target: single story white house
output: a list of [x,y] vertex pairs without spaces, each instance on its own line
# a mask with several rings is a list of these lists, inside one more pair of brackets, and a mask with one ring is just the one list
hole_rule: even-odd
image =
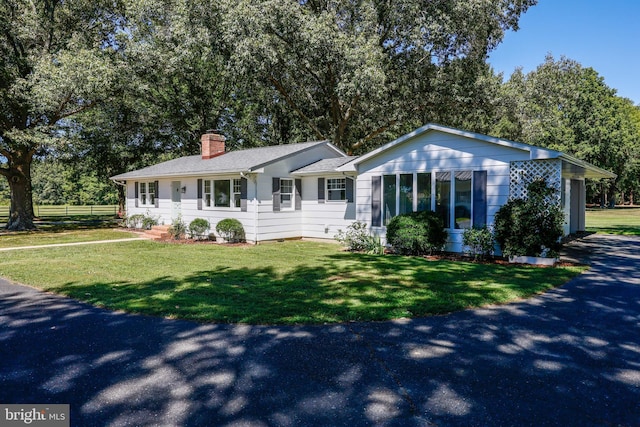
[[225,151],[225,138],[213,131],[202,136],[202,155],[183,157],[112,177],[115,182],[127,186],[126,214],[149,214],[167,225],[180,214],[187,225],[194,218],[206,218],[210,223],[212,232],[220,219],[236,218],[243,224],[247,241],[257,243],[262,241],[295,238],[332,238],[354,221],[366,222],[373,234],[385,237],[387,223],[394,215],[421,210],[432,210],[441,216],[449,234],[446,250],[456,252],[462,251],[461,236],[465,228],[492,224],[495,212],[510,199],[524,195],[526,183],[536,177],[546,177],[548,183],[555,188],[566,215],[565,235],[585,229],[585,178],[615,178],[614,174],[561,152],[434,124],[428,124],[360,157],[350,157],[327,141],[310,142],[230,151]]

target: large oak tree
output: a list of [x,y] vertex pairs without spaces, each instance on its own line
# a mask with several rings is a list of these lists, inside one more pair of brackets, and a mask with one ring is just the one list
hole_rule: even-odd
[[518,18],[536,1],[453,0],[449,1],[385,0],[292,1],[288,0],[222,0],[221,5],[225,42],[232,48],[235,71],[258,82],[267,90],[268,102],[291,113],[289,122],[308,138],[327,139],[348,152],[360,152],[431,119],[456,125],[466,121],[459,112],[466,109],[470,114],[480,106],[477,89],[487,75],[486,54],[501,41],[506,30],[517,29]]
[[6,227],[12,230],[33,229],[33,212],[30,168],[34,156],[65,140],[58,125],[95,105],[109,96],[107,91],[116,75],[116,67],[110,54],[110,44],[119,22],[116,0],[78,0],[74,1],[52,0],[6,0],[0,3],[0,156],[0,172],[8,181],[11,193],[10,217]]

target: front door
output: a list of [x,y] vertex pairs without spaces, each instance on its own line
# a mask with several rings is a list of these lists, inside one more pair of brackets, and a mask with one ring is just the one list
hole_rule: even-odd
[[171,185],[172,191],[171,199],[172,213],[172,218],[177,218],[181,213],[181,182],[179,181],[172,181]]

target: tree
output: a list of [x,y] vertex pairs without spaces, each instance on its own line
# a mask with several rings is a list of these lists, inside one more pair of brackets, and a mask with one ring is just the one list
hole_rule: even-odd
[[[433,117],[449,122],[447,113],[470,101],[450,85],[465,88],[477,85],[487,73],[485,62],[487,53],[499,43],[507,29],[517,29],[518,17],[536,2],[532,0],[496,2],[489,0],[439,2],[366,0],[351,1],[225,0],[220,2],[224,40],[232,51],[233,65],[239,74],[260,83],[264,89],[256,94],[268,98],[257,103],[276,106],[278,113],[287,112],[287,118],[279,117],[285,131],[309,138],[327,139],[349,152],[361,152]],[[454,116],[452,121],[464,122],[464,118]]]
[[[220,129],[228,138],[230,148],[260,144],[264,139],[264,127],[258,117],[264,116],[256,105],[247,101],[246,93],[253,88],[232,76],[228,63],[230,54],[220,37],[217,1],[192,2],[185,0],[131,1],[127,3],[127,18],[117,38],[117,54],[127,72],[127,78],[114,82],[113,89],[117,96],[91,110],[75,116],[73,125],[67,133],[75,139],[67,151],[78,165],[90,165],[105,180],[114,175],[145,166],[150,163],[199,152],[200,136],[209,129]],[[124,187],[118,186],[120,207],[124,209]]]
[[550,54],[537,69],[525,75],[521,70],[516,70],[501,90],[502,99],[492,131],[495,135],[565,152],[618,174],[617,179],[603,183],[609,200],[613,201],[621,183],[629,181],[626,177],[637,154],[640,137],[636,113],[630,101],[616,96],[616,91],[605,84],[603,79],[594,69],[582,67],[579,63],[564,57],[557,61]]
[[79,0],[71,2],[59,0],[46,0],[35,2],[23,0],[8,0],[0,3],[0,154],[3,158],[0,167],[0,174],[7,178],[11,194],[10,216],[6,227],[12,231],[34,228],[31,177],[31,164],[36,153],[44,154],[46,147],[64,144],[65,139],[58,126],[75,115],[92,107],[109,96],[108,90],[117,72],[111,54],[110,44],[118,24],[117,5],[107,0]]

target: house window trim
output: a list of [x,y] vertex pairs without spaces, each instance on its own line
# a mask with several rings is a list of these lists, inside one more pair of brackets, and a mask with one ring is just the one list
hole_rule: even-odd
[[[326,203],[343,204],[348,202],[347,195],[347,179],[349,178],[343,177],[327,177],[325,180],[325,199]],[[329,181],[338,181],[342,181],[343,187],[342,189],[329,189]],[[343,197],[340,199],[330,199],[330,191],[341,191]]]
[[[295,209],[296,196],[295,191],[295,180],[292,178],[280,178],[280,183],[278,195],[280,199],[280,211],[294,211]],[[283,192],[283,181],[290,181],[290,192],[286,193]],[[282,198],[283,194],[290,195],[290,201],[289,199],[290,206],[285,206]]]
[[[202,179],[202,210],[215,211],[241,211],[241,191],[237,193],[235,191],[236,187],[241,190],[241,185],[242,177],[230,176],[222,176],[218,177],[210,177]],[[215,181],[229,181],[229,206],[216,206],[215,201]],[[210,205],[207,207],[207,196],[210,195]],[[209,193],[206,192],[207,184],[209,187]],[[236,195],[239,205],[236,207]]]
[[[138,194],[137,199],[139,207],[152,208],[157,207],[157,202],[156,202],[158,191],[158,181],[140,181],[136,184],[138,187]],[[153,184],[154,191],[152,192],[149,191],[149,186]],[[143,185],[144,187],[144,191],[142,191]],[[145,201],[143,203],[143,196]],[[151,194],[152,198],[149,197]]]
[[[484,169],[464,169],[434,169],[426,171],[414,171],[410,172],[402,171],[398,171],[391,173],[383,173],[378,176],[383,180],[384,176],[390,176],[395,175],[396,189],[395,207],[397,216],[400,211],[400,175],[412,175],[413,191],[412,212],[417,212],[418,198],[418,189],[417,180],[418,174],[431,174],[431,179],[430,210],[435,212],[436,208],[436,191],[437,181],[435,177],[438,172],[446,172],[450,174],[451,179],[451,183],[449,191],[450,203],[449,210],[450,214],[449,223],[444,228],[451,233],[462,233],[465,228],[455,228],[455,177],[458,172],[471,172],[471,210],[470,215],[471,227],[475,227],[474,221],[476,212],[476,201],[474,196],[475,188],[476,172],[487,171]],[[384,217],[384,203],[382,203],[380,214],[381,218],[381,225],[377,228],[386,228]],[[384,201],[384,185],[381,185],[380,192],[380,198]]]

